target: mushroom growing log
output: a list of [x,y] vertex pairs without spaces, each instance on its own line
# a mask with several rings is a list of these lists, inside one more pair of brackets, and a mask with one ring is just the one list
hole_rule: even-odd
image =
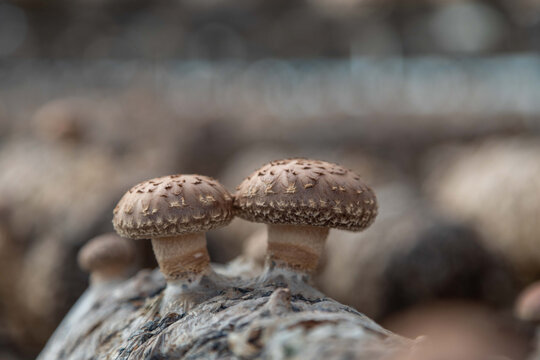
[[252,279],[233,281],[231,286],[187,311],[171,312],[159,315],[164,296],[165,280],[158,270],[151,272],[143,270],[130,280],[117,286],[108,297],[96,302],[80,322],[71,326],[65,337],[54,339],[55,345],[49,344],[44,352],[39,355],[38,360],[67,359],[175,359],[200,358],[210,359],[249,358],[273,358],[320,359],[332,358],[379,359],[405,360],[413,342],[389,332],[355,310],[326,297],[309,299],[301,293],[295,293],[289,289]]

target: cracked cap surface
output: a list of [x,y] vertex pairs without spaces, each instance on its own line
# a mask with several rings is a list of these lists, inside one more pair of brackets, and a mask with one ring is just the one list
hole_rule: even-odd
[[205,231],[228,224],[233,219],[232,202],[232,197],[224,187],[216,180],[202,175],[170,175],[153,179],[137,184],[124,194],[114,210],[113,225],[118,234],[124,237],[134,239],[160,238]]
[[82,247],[78,254],[78,262],[81,269],[88,272],[92,272],[111,265],[129,267],[135,259],[135,249],[132,242],[113,233],[108,233],[95,237]]
[[318,226],[342,229],[352,231],[360,231],[371,225],[377,214],[377,202],[374,192],[352,171],[332,163],[321,161],[305,159],[287,159],[272,162],[255,171],[240,184],[235,195],[234,205],[238,216],[250,221],[274,224],[292,224]]

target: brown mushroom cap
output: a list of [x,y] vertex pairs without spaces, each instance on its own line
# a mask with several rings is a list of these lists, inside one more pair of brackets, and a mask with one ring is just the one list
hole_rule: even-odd
[[287,159],[269,163],[253,173],[241,183],[237,190],[234,203],[239,217],[250,221],[274,224],[292,224],[318,226],[355,231],[360,231],[368,227],[374,220],[377,214],[377,201],[374,193],[355,173],[338,165],[322,161],[303,159]]
[[113,223],[116,231],[123,237],[134,239],[161,238],[205,231],[228,224],[233,219],[232,202],[232,197],[220,183],[209,177],[198,175],[171,175],[145,181],[131,188],[122,198],[117,205],[114,211]]
[[135,249],[132,242],[113,233],[108,233],[92,239],[79,251],[78,258],[78,262],[81,269],[88,272],[92,272],[104,268],[112,266],[116,266],[120,267],[125,266],[129,266],[134,261],[135,255]]

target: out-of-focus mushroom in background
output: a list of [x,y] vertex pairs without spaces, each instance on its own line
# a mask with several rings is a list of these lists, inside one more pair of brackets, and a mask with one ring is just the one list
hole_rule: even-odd
[[96,287],[108,283],[124,280],[129,277],[129,270],[132,270],[136,253],[134,245],[129,241],[114,234],[108,233],[97,237],[89,241],[78,253],[78,263],[80,268],[90,274],[90,282],[91,286]]
[[426,162],[428,177],[425,183],[425,190],[440,211],[455,220],[468,224],[482,235],[484,246],[508,261],[519,274],[524,284],[540,277],[540,248],[537,241],[540,237],[540,224],[539,220],[540,208],[540,141],[535,136],[491,139],[463,146],[447,147],[433,152]]
[[536,328],[535,331],[534,353],[529,359],[537,359],[540,354],[540,326],[539,328],[540,320],[540,283],[537,281],[525,288],[516,300],[514,308],[514,313],[517,318]]
[[88,111],[84,111],[84,103],[79,105],[75,99],[61,99],[47,103],[35,112],[32,120],[35,131],[38,136],[51,141],[61,142],[62,141],[79,141],[84,133],[84,123],[90,124],[91,119],[84,120],[84,117],[89,115]]
[[262,228],[253,233],[245,240],[243,248],[243,256],[249,259],[262,269],[263,266],[266,259],[267,249],[267,236],[266,229]]
[[540,283],[536,282],[524,289],[516,301],[514,312],[517,317],[525,321],[531,321],[538,322],[540,319]]
[[263,227],[250,234],[251,235],[244,239],[242,251],[238,256],[226,264],[221,264],[217,263],[213,264],[214,269],[220,274],[231,276],[239,276],[247,279],[259,276],[263,273],[265,263],[267,256],[267,230]]

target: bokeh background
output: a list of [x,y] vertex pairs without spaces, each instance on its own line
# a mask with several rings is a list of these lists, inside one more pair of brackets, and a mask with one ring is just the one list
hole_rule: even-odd
[[[425,333],[434,339],[437,351],[451,359],[478,359],[488,354],[523,360],[534,351],[534,324],[518,320],[512,309],[521,290],[540,276],[540,0],[461,1],[457,0],[205,0],[166,1],[126,0],[0,0],[0,359],[33,359],[69,308],[87,286],[87,276],[76,267],[76,252],[92,237],[111,230],[112,207],[130,186],[145,179],[173,173],[199,173],[216,177],[232,191],[243,178],[268,160],[302,156],[337,162],[360,173],[378,195],[381,215],[372,227],[360,235],[332,230],[316,282],[327,294],[362,311],[391,330],[413,338]],[[236,219],[230,227],[208,234],[212,260],[223,263],[243,253],[258,257],[264,250],[264,235],[258,226]],[[139,267],[156,266],[148,242],[139,242]]]

